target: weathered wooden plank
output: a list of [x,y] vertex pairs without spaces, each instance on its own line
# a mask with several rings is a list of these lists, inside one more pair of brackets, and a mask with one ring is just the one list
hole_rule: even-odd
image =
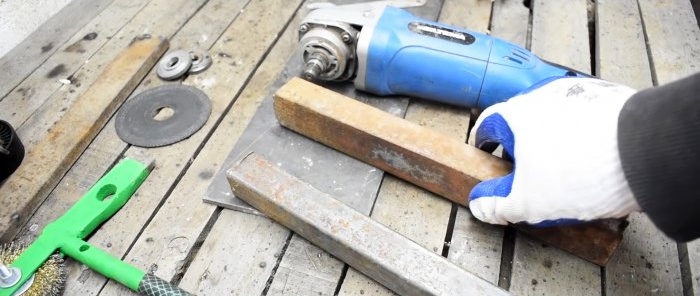
[[531,46],[532,52],[549,61],[564,65],[585,73],[591,73],[590,48],[587,24],[587,11],[586,0],[532,0],[533,10]]
[[513,261],[510,290],[514,295],[601,295],[600,283],[601,281],[599,268],[582,260],[570,257],[571,255],[523,237],[518,233],[516,240],[515,255]]
[[250,154],[228,171],[228,179],[235,194],[278,222],[284,225],[392,290],[403,295],[461,295],[468,294],[491,295],[507,295],[507,292],[474,275],[467,272],[438,255],[430,251],[328,195],[323,193],[289,174],[255,154]]
[[[33,215],[29,223],[28,228],[42,228],[48,222],[58,217],[63,211],[68,209],[73,202],[103,174],[107,171],[113,162],[123,153],[127,145],[117,137],[114,128],[114,121],[110,120],[76,163],[49,196],[42,207]],[[163,18],[161,23],[156,23],[155,27],[167,27],[167,32],[162,32],[164,36],[171,36],[179,28],[171,28],[174,23],[184,23],[201,4],[193,1],[180,0],[181,2],[168,1],[172,6],[171,10],[162,10],[163,3],[153,2],[136,17],[132,21],[127,28],[133,24],[140,27],[142,20],[152,18],[152,14],[161,9],[160,13],[172,13],[168,19]],[[176,48],[183,42],[177,37],[170,40],[171,47]],[[33,232],[25,229],[22,240],[33,239]],[[149,68],[149,73],[144,80],[149,81],[155,74]],[[148,82],[143,82],[135,89],[140,90]],[[193,4],[186,7],[178,6],[186,2]],[[180,13],[174,13],[176,8]],[[161,33],[159,30],[153,33]]]
[[284,254],[284,259],[280,262],[274,275],[276,280],[273,280],[266,295],[332,295],[340,279],[342,269],[345,264],[315,245],[309,242],[295,233],[292,238]]
[[0,58],[0,82],[0,102],[16,86],[53,54],[57,51],[59,47],[103,10],[111,4],[113,0],[74,0],[69,3],[39,27],[24,40]]
[[685,295],[700,295],[700,243],[696,242],[691,242],[686,245],[685,253],[681,253],[681,262],[686,266],[682,266],[683,275],[683,287],[687,294]]
[[[444,247],[452,204],[429,192],[400,180],[393,176],[385,175],[371,215],[373,219],[400,233],[429,250],[441,254]],[[411,100],[405,118],[422,126],[437,130],[464,143],[469,122],[469,111],[422,100]],[[483,1],[444,1],[438,22],[470,29],[474,31],[485,32],[488,27],[488,22],[491,12],[491,3]],[[389,295],[391,291],[351,267],[347,272],[339,293],[341,295],[363,295],[361,293]],[[500,256],[490,257],[481,255],[492,250],[500,251],[501,242],[498,238],[496,245],[485,246],[468,258],[459,256],[463,253],[449,257],[453,263],[490,281],[489,274],[482,272],[481,266],[493,264],[497,268]],[[457,241],[460,246],[467,242],[476,243],[471,238],[478,237],[486,233],[477,225],[469,237],[459,236],[465,241]],[[459,219],[455,224],[465,225]],[[496,279],[498,274],[498,269],[494,267]],[[485,258],[494,262],[484,263]],[[467,210],[460,206],[460,211]],[[491,243],[483,239],[484,243]]]
[[18,45],[30,37],[30,35],[36,31],[41,29],[42,25],[56,15],[72,1],[68,0],[56,0],[49,3],[40,3],[41,5],[32,5],[36,2],[30,2],[33,0],[25,1],[5,0],[0,3],[0,35],[4,36],[3,42],[0,46],[0,58],[16,47]]
[[134,36],[142,34],[147,34],[155,36],[172,36],[191,15],[186,13],[201,6],[204,0],[179,2],[157,0],[151,2],[131,21],[125,26],[90,58],[88,63],[84,63],[74,74],[65,73],[63,78],[70,78],[73,92],[63,87],[50,95],[46,102],[34,111],[27,121],[18,129],[18,133],[22,138],[26,146],[30,148],[40,139],[45,136],[47,129],[51,127],[54,122],[58,121],[71,106],[76,98],[83,92],[81,88],[92,83],[102,67],[113,57],[118,49],[127,45]]
[[[43,104],[50,98],[53,93],[71,94],[75,96],[86,89],[90,83],[73,78],[72,84],[66,85],[61,84],[58,79],[65,79],[71,76],[89,60],[125,26],[151,0],[127,1],[119,0],[113,2],[91,21],[78,31],[64,45],[56,44],[51,51],[56,51],[30,74],[11,89],[13,91],[7,94],[0,102],[0,117],[19,127]],[[118,45],[112,48],[119,48],[126,46],[129,40],[124,40]],[[111,57],[106,57],[102,63],[108,62]],[[0,71],[4,75],[11,72]],[[132,32],[131,36],[137,35]]]
[[46,138],[27,154],[23,163],[18,169],[0,188],[0,196],[12,198],[2,198],[0,210],[0,229],[2,233],[0,240],[5,243],[12,239],[53,188],[76,160],[111,116],[167,48],[167,41],[157,38],[138,38],[106,67],[96,80],[66,114],[64,118],[54,125]]
[[[555,249],[536,242],[529,238],[518,234],[514,251],[510,290],[516,294],[540,294],[547,295],[582,294],[597,295],[601,293],[601,287],[600,268]],[[587,9],[585,0],[548,0],[533,0],[533,17],[531,46],[533,53],[545,59],[568,66],[583,72],[591,72],[587,23]]]
[[[458,206],[448,258],[460,265],[464,268],[476,272],[486,279],[494,282],[500,282],[499,273],[507,278],[511,277],[507,270],[501,271],[500,267],[504,266],[500,259],[510,260],[502,254],[503,249],[512,248],[512,244],[504,247],[503,242],[504,231],[502,227],[487,225],[477,220],[468,209]],[[522,1],[517,0],[493,1],[493,10],[491,18],[491,31],[489,32],[492,36],[501,38],[525,47],[528,40],[529,25],[529,8],[525,7]],[[481,260],[477,262],[473,261],[475,256]],[[511,262],[505,262],[506,266]]]
[[[223,210],[184,276],[180,285],[203,295],[220,295],[219,291],[228,291],[235,295],[259,295],[266,287],[266,282],[277,265],[279,257],[285,255],[283,248],[291,236],[291,231],[268,219],[231,210]],[[176,197],[183,200],[196,196],[202,196],[209,186],[209,182],[204,182],[196,175],[206,174],[210,180],[213,173],[219,171],[227,154],[233,147],[264,100],[269,96],[288,59],[292,58],[298,43],[297,30],[302,15],[298,13],[281,36],[272,50],[234,104],[207,144],[194,162],[188,173],[179,184],[184,188],[195,188],[190,194]],[[227,270],[217,269],[212,262],[231,255],[227,250],[232,249],[240,249],[242,253],[254,252],[258,245],[266,246],[265,250],[257,257],[240,256],[236,261],[236,270],[232,271],[230,263]],[[284,235],[265,237],[257,237],[230,235],[250,229],[259,229],[272,222],[276,229],[285,229]],[[179,232],[191,233],[192,223],[178,223],[177,227],[182,228]],[[309,260],[320,260],[314,253]],[[212,208],[204,203],[197,207]],[[279,273],[285,272],[283,266]],[[323,260],[327,259],[324,253]],[[314,261],[311,265],[319,263]],[[205,277],[212,280],[201,279]]]
[[523,1],[515,0],[502,0],[498,1],[495,1],[493,7],[493,13],[491,21],[491,26],[490,35],[496,37],[500,38],[521,46],[527,49],[528,36],[530,21],[530,12],[529,8],[525,6]]
[[633,0],[598,0],[596,4],[596,64],[595,64],[597,76],[607,80],[627,85],[636,89],[642,89],[652,86],[651,71],[646,46],[643,27],[637,1]]
[[[698,21],[693,14],[690,2],[679,0],[655,1],[639,0],[639,7],[644,25],[645,35],[649,52],[654,81],[656,85],[664,84],[700,71],[700,30],[698,26]],[[686,244],[679,244],[679,250],[682,256],[681,263],[684,291],[684,295],[700,295],[700,244],[697,240]]]
[[[224,159],[244,130],[274,83],[297,45],[297,27],[299,20],[297,16],[277,41],[274,47],[217,128],[188,171],[179,183],[168,200],[144,232],[146,238],[151,238],[156,242],[166,241],[172,235],[168,229],[177,227],[179,235],[194,240],[204,228],[205,224],[214,213],[214,207],[198,201],[189,207],[181,207],[180,204],[191,203],[192,198],[202,196],[206,190],[214,173],[220,170]],[[230,294],[241,295],[259,295],[265,287],[266,282],[291,232],[268,219],[233,211],[223,210],[182,279],[181,286],[203,295],[220,295],[219,291],[231,291]],[[161,266],[174,266],[179,262],[180,257],[162,258],[153,253],[158,251],[159,246],[152,246],[141,239],[137,244],[138,248],[129,255],[143,262],[152,262]],[[230,262],[221,267],[218,262],[223,258],[230,258],[231,254],[228,250],[235,249],[243,253],[257,252],[258,246],[265,246],[266,250],[257,257],[238,255],[234,265]],[[266,237],[251,235],[237,235],[253,230],[257,233],[262,229],[272,228],[271,223],[275,226],[271,231],[275,233],[279,229],[285,229],[284,235]],[[187,222],[175,217],[191,217]],[[172,277],[174,271],[159,271],[165,273]]]
[[681,0],[668,0],[660,1],[640,0],[639,5],[646,35],[650,56],[650,60],[654,75],[656,84],[664,84],[700,71],[700,30],[689,1]]
[[[93,236],[91,242],[99,245],[117,256],[123,256],[152,213],[162,200],[153,196],[162,197],[185,167],[182,160],[189,158],[207,132],[203,132],[192,144],[158,149],[159,153],[154,153],[150,156],[158,159],[158,166],[152,175],[138,194],[149,198],[134,198],[112,220],[102,227],[100,231]],[[154,26],[154,35],[161,32],[159,28],[163,26],[164,34],[171,35],[177,33],[170,43],[175,48],[187,47],[194,43],[209,48],[227,27],[238,11],[242,8],[246,1],[209,1],[205,7],[200,6],[206,1],[164,1],[159,3],[160,11],[147,9],[141,13],[150,11],[152,15],[145,15],[143,19],[153,18],[153,12],[157,15],[169,14],[169,18],[161,18]],[[81,187],[74,187],[70,184],[82,184],[89,180],[98,176],[108,169],[115,156],[122,153],[129,146],[118,138],[114,130],[114,122],[111,120],[81,158],[77,167],[74,167],[55,190],[45,206],[33,218],[29,225],[42,225],[51,220],[56,210],[64,207],[75,196],[80,196]],[[66,294],[93,295],[98,293],[106,281],[103,277],[85,267],[69,261],[70,272],[66,286]],[[154,69],[137,89],[143,89],[145,85],[154,85],[153,81],[158,80]],[[232,97],[227,97],[224,101],[214,102],[215,111],[221,113]],[[127,155],[142,154],[150,154],[149,150],[133,148],[126,151]],[[164,10],[162,4],[170,3],[169,9]],[[172,149],[182,149],[180,154],[172,152]],[[202,36],[217,36],[207,40]],[[212,128],[213,120],[207,128]]]
[[[288,229],[265,217],[247,214],[235,211],[223,210],[200,249],[197,256],[187,270],[179,286],[198,295],[260,295],[265,287],[269,276],[276,264],[277,258],[283,255],[282,251],[291,233]],[[323,260],[317,257],[316,252],[309,251],[310,260]],[[298,295],[309,294],[310,291],[298,291]],[[208,205],[203,205],[200,207],[214,208]],[[277,272],[283,272],[280,267]]]
[[[503,237],[503,228],[482,223],[473,217],[467,208],[458,206],[448,253],[447,256],[450,260],[466,270],[470,271],[495,284],[498,283]],[[516,15],[512,15],[511,11],[517,11],[512,6],[523,8],[522,3],[517,1],[501,1],[489,3],[484,1],[473,1],[465,5],[459,5],[448,10],[443,9],[440,20],[441,21],[468,28],[479,32],[491,34],[503,38],[516,38],[512,35],[521,35],[517,30],[511,30],[511,26],[523,25],[524,33],[522,37],[526,37],[528,23],[527,18],[529,11],[525,7],[525,24],[519,23]],[[491,16],[491,32],[488,32],[489,18]],[[462,132],[466,135],[467,127],[462,127]],[[468,124],[469,118],[465,113],[464,119]],[[463,1],[452,1],[458,3]]]
[[[642,214],[634,214],[630,216],[630,225],[620,246],[605,268],[605,294],[610,295],[639,295],[651,293],[661,293],[671,295],[679,295],[683,293],[676,244],[667,238]],[[651,73],[642,24],[637,1],[633,0],[620,1],[616,0],[597,0],[596,5],[596,59],[597,73],[599,77],[631,86],[640,89],[652,86]]]
[[636,213],[629,217],[630,225],[626,231],[625,236],[620,246],[605,268],[606,295],[640,295],[658,293],[666,295],[683,295],[683,287],[676,243],[663,235],[644,214]]
[[[147,207],[151,212],[158,207],[158,203],[147,202],[140,204],[127,205],[123,218],[125,223],[133,223],[126,236],[132,240],[143,231],[126,258],[139,267],[157,266],[157,273],[160,277],[171,279],[178,277],[184,273],[184,269],[191,259],[189,253],[193,247],[201,243],[199,236],[203,231],[207,231],[215,208],[208,205],[201,205],[198,199],[193,205],[192,199],[202,194],[191,194],[192,190],[205,186],[213,173],[197,172],[189,183],[179,179],[185,170],[192,171],[182,160],[196,158],[208,134],[216,127],[227,108],[237,96],[279,35],[286,23],[277,21],[281,19],[289,19],[300,3],[283,2],[279,0],[249,2],[243,9],[218,8],[222,16],[232,10],[241,12],[210,49],[213,54],[214,64],[205,72],[189,76],[183,83],[202,89],[212,101],[212,117],[199,132],[188,139],[175,145],[154,150],[131,147],[128,151],[141,151],[153,155],[163,163],[162,172],[157,167],[155,173],[163,179],[150,184],[145,184],[145,194],[152,196],[161,196],[160,200],[167,199],[147,227],[143,229],[148,217],[140,213]],[[120,295],[126,291],[120,286],[111,282],[101,291],[101,295]],[[114,227],[104,234],[103,239],[107,239],[109,233],[120,233],[124,227]],[[186,221],[176,221],[179,217],[188,217]],[[131,222],[134,216],[138,216],[139,222]],[[207,3],[213,8],[220,6],[215,3]],[[215,155],[224,156],[226,152],[220,152]],[[164,214],[173,211],[177,211],[174,215]],[[194,187],[182,187],[184,183]],[[216,1],[220,4],[225,1]]]

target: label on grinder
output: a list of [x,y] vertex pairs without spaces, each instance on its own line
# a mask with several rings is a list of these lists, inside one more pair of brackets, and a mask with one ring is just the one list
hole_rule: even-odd
[[408,24],[409,30],[419,34],[433,37],[445,40],[462,44],[467,45],[471,44],[475,42],[475,37],[467,33],[459,31],[449,28],[441,27],[433,24],[429,24],[418,22],[412,22]]

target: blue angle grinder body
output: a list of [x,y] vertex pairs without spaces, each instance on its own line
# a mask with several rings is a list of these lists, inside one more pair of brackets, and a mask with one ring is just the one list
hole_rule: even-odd
[[422,19],[400,8],[384,5],[374,5],[360,4],[324,7],[311,11],[304,20],[300,28],[300,43],[302,55],[305,64],[304,77],[311,80],[352,80],[357,89],[378,95],[403,95],[436,101],[464,107],[481,109],[506,100],[540,82],[553,77],[572,76],[590,76],[572,69],[542,60],[524,48],[500,39],[463,29]]

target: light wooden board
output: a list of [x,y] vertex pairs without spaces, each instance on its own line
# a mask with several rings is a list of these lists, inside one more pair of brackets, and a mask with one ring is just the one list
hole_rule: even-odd
[[[30,116],[55,93],[76,95],[86,89],[89,84],[76,79],[69,85],[62,85],[58,79],[65,79],[74,74],[79,69],[84,66],[85,62],[92,59],[99,50],[107,43],[144,7],[151,1],[149,0],[130,1],[118,0],[112,3],[92,20],[79,30],[63,45],[56,44],[54,53],[25,78],[0,101],[0,117],[17,127],[22,126]],[[129,43],[125,39],[121,46]]]
[[[462,207],[458,207],[448,256],[452,261],[494,283],[499,283],[499,274],[503,272],[500,268],[503,248],[503,238],[504,232],[503,227],[488,225],[475,219],[469,210]],[[493,2],[490,35],[501,38],[525,47],[529,23],[529,9],[518,0]],[[451,18],[464,22],[466,27],[482,32],[486,31],[488,24],[483,21],[484,15],[488,15],[489,11],[482,8],[475,11],[480,11],[481,17],[469,18],[460,18],[461,13],[455,13]],[[471,10],[470,6],[463,6],[462,10]],[[471,19],[481,19],[481,22],[470,22]]]
[[[129,228],[116,226],[109,228],[103,227],[104,232],[96,235],[94,239],[107,239],[117,233],[121,237],[127,237],[131,240],[135,239],[149,217],[159,207],[159,202],[168,197],[173,186],[190,164],[182,161],[194,157],[208,134],[218,123],[218,119],[230,104],[232,99],[261,60],[284,23],[257,23],[253,17],[259,14],[271,19],[276,10],[270,10],[263,15],[258,8],[271,3],[263,2],[243,7],[244,1],[233,2],[229,1],[213,1],[207,3],[187,25],[183,30],[182,46],[188,46],[196,40],[200,40],[200,44],[207,48],[214,42],[214,38],[207,42],[201,41],[201,36],[209,35],[217,37],[221,36],[211,50],[215,64],[204,73],[190,76],[185,82],[205,91],[209,95],[212,102],[212,113],[206,125],[187,140],[173,145],[155,150],[130,147],[126,154],[137,152],[146,153],[157,159],[159,166],[155,169],[159,178],[147,183],[141,192],[147,196],[156,196],[160,198],[128,204],[115,219],[115,225],[128,223]],[[176,242],[178,248],[167,248],[167,252],[161,253],[165,258],[173,260],[173,266],[161,266],[157,267],[179,275],[184,272],[181,268],[188,250],[185,246],[189,243],[197,243],[197,239],[189,240],[177,236],[168,238],[167,246]],[[100,292],[107,295],[125,293],[122,287],[111,282]],[[160,84],[154,74],[151,80],[143,82],[149,86]],[[231,15],[231,11],[243,13],[239,16]],[[235,18],[234,24],[227,29],[227,25]],[[250,31],[249,26],[256,26],[254,31]],[[203,26],[212,31],[202,31]],[[225,77],[217,82],[218,77]],[[244,31],[252,33],[246,35]]]
[[[654,1],[646,0],[640,0],[639,5],[644,26],[648,49],[651,56],[650,60],[655,84],[664,84],[686,76],[692,73],[700,71],[700,31],[697,20],[694,15],[690,2],[681,0]],[[686,244],[681,244],[679,248],[682,257],[683,283],[686,290],[684,295],[700,295],[700,244],[697,240]]]
[[[599,267],[573,256],[537,242],[526,236],[518,235],[516,239],[511,278],[510,291],[516,294],[529,295],[533,294],[554,295],[599,295],[601,291],[601,280]],[[542,58],[571,67],[584,72],[590,72],[590,60],[587,21],[586,0],[533,0],[533,6],[532,51]]]
[[111,4],[112,0],[74,0],[69,3],[39,27],[23,41],[4,55],[0,61],[0,82],[0,98],[5,97],[9,92],[55,52],[72,36],[103,10]]
[[518,235],[516,239],[515,255],[513,261],[510,290],[515,295],[601,295],[600,272],[598,266],[573,257],[569,254],[557,249],[549,247],[539,242]]
[[20,229],[76,160],[119,106],[165,51],[168,45],[167,41],[155,37],[136,41],[123,51],[109,64],[85,93],[76,102],[73,109],[67,113],[65,117],[54,125],[47,138],[42,140],[34,149],[28,152],[21,166],[8,178],[0,189],[0,196],[5,197],[0,208],[0,230],[2,234],[0,241],[7,243],[18,233]]
[[[154,10],[146,9],[132,22],[140,29],[152,29],[154,34],[172,35],[179,30],[183,32],[183,37],[176,37],[172,40],[174,46],[179,47],[189,44],[194,32],[198,32],[194,40],[200,40],[200,35],[211,34],[218,37],[225,29],[233,16],[230,11],[239,11],[246,1],[211,1],[209,6],[200,7],[204,1],[177,1],[152,2]],[[71,184],[82,184],[88,186],[109,168],[119,154],[123,153],[127,145],[118,138],[114,130],[114,122],[111,120],[81,158],[80,165],[71,170],[54,192],[47,202],[51,202],[51,206],[42,208],[33,218],[30,227],[39,228],[59,215],[77,199],[83,194],[82,187],[72,187]],[[146,222],[155,208],[159,205],[161,199],[153,198],[143,187],[123,210],[124,214],[119,215],[102,227],[102,232],[93,236],[91,242],[120,257],[124,255],[135,237]],[[103,277],[74,262],[69,261],[70,271],[65,293],[86,294],[97,294],[106,281]],[[154,181],[169,182],[177,178],[179,172],[178,167],[184,168],[184,163],[157,160],[157,167],[144,185],[153,184]],[[141,21],[149,18],[158,19],[153,27],[139,28]],[[189,145],[194,147],[183,151],[184,154],[195,150],[201,138]],[[135,149],[126,152],[129,155],[148,154],[143,151]],[[164,193],[170,186],[166,184],[162,186],[156,182],[155,188],[160,188]],[[127,211],[128,207],[141,207],[137,213]],[[167,13],[168,17],[153,18],[152,12],[160,15]],[[156,78],[152,70],[146,81]],[[164,10],[163,5],[171,4],[171,10]],[[97,173],[85,176],[85,170]],[[174,153],[172,157],[188,158]],[[170,174],[160,175],[164,168]],[[219,21],[214,25],[205,25],[213,21]],[[180,28],[184,23],[188,24],[181,30]],[[150,11],[151,15],[143,15]],[[214,43],[213,37],[209,45]],[[192,16],[199,11],[198,15]]]
[[585,73],[591,73],[589,38],[587,25],[586,0],[543,0],[532,0],[533,11],[531,45],[531,51],[549,61],[563,65]]
[[[467,209],[459,207],[457,212],[449,258],[454,258],[465,265],[470,265],[472,269],[479,268],[479,273],[487,279],[498,284],[503,288],[509,288],[510,282],[512,258],[512,250],[515,243],[511,240],[504,240],[504,227],[487,225],[477,220]],[[518,0],[493,1],[493,8],[490,35],[526,47],[529,40],[530,24],[530,9]],[[474,253],[479,253],[484,259],[482,264],[470,264]],[[473,145],[475,130],[471,130],[469,142]],[[502,148],[495,150],[494,155],[500,155]]]
[[[54,189],[45,202],[44,206],[33,215],[23,234],[22,240],[32,239],[37,234],[29,229],[41,229],[47,223],[57,218],[78,200],[85,191],[105,173],[126,149],[127,145],[117,137],[114,128],[114,123],[112,118],[87,149],[75,165],[69,171],[58,186]],[[130,22],[125,28],[129,29],[132,25],[136,27],[143,25],[142,20],[152,18],[151,14],[160,9],[166,1],[161,2],[153,2]],[[189,10],[174,6],[172,10],[179,9],[183,14],[174,14],[163,23],[157,23],[156,26],[171,27],[169,21],[180,22],[185,22],[198,7],[193,5]],[[171,43],[171,48],[178,46],[179,38],[175,38]],[[154,75],[152,70],[145,78],[146,82]],[[169,35],[174,34],[177,29],[168,28]],[[174,5],[182,4],[187,1],[180,2],[169,2]],[[136,92],[143,87],[139,85]],[[167,10],[162,12],[171,13]]]
[[526,48],[529,36],[530,16],[530,9],[524,5],[523,1],[515,0],[501,0],[494,2],[491,23],[490,35],[496,37],[503,39]]
[[[445,199],[390,175],[385,175],[371,217],[377,221],[400,233],[431,251],[441,254],[445,245],[445,241],[452,204]],[[405,118],[422,126],[428,127],[465,142],[469,118],[469,110],[413,99],[409,105]],[[469,258],[464,257],[466,249],[460,248],[470,243],[480,244],[476,242],[491,243],[480,237],[488,234],[484,231],[489,227],[474,226],[474,231],[467,236],[459,236],[454,250],[450,248],[450,260],[461,267],[488,280],[494,278],[487,270],[493,266],[496,270],[495,279],[498,275],[498,262],[500,258],[500,240],[493,246],[477,245],[482,250],[474,252]],[[491,10],[491,3],[483,1],[445,1],[441,10],[439,22],[457,26],[484,33],[487,29]],[[340,289],[340,295],[392,295],[391,291],[350,267]],[[494,248],[499,255],[493,257],[487,256]],[[464,225],[469,221],[456,221],[455,224]]]
[[[198,246],[214,220],[214,207],[202,204],[198,194],[192,194],[192,190],[197,190],[198,186],[189,187],[182,175],[186,171],[193,172],[189,163],[181,163],[182,159],[193,159],[197,157],[207,134],[219,123],[220,118],[266,55],[271,46],[278,37],[286,22],[279,22],[278,19],[289,19],[299,5],[284,5],[278,0],[251,2],[242,9],[240,14],[210,49],[213,54],[214,63],[207,71],[190,77],[183,82],[206,92],[213,104],[210,119],[200,131],[187,140],[174,145],[146,152],[154,156],[164,167],[160,174],[164,180],[154,180],[154,183],[146,187],[146,195],[168,198],[140,236],[125,259],[142,268],[157,266],[156,275],[169,280],[182,275],[193,254],[189,253],[193,247]],[[126,292],[124,288],[111,282],[101,291],[101,295],[120,295]],[[201,181],[210,179],[213,173],[195,171],[194,180],[188,184],[207,185]],[[132,208],[127,204],[124,215],[137,215],[144,208],[135,203]],[[130,235],[134,238],[145,222],[137,223],[138,229]],[[167,247],[174,242],[177,248]],[[219,8],[224,13],[231,10]],[[142,150],[131,147],[129,151]],[[120,228],[116,227],[112,231],[118,232]],[[215,155],[225,156],[223,152]],[[217,165],[215,162],[206,165]]]
[[133,37],[143,34],[168,37],[172,36],[190,16],[187,12],[198,8],[203,2],[191,2],[153,1],[125,26],[90,58],[89,62],[84,64],[74,73],[70,75],[75,88],[73,92],[63,87],[50,95],[45,104],[41,105],[18,130],[18,133],[27,147],[31,149],[34,143],[44,137],[47,129],[51,127],[52,123],[60,119],[66,111],[70,109],[76,97],[83,91],[79,88],[92,83],[102,66],[114,56],[118,48],[122,48],[128,44]]
[[[667,238],[642,214],[633,214],[630,218],[630,224],[625,233],[625,237],[611,260],[605,267],[605,294],[610,295],[641,295],[651,293],[658,293],[670,295],[679,295],[683,293],[676,244]],[[633,0],[597,0],[596,5],[596,61],[597,73],[599,77],[640,89],[652,86],[651,73],[642,24],[637,1]]]
[[[145,231],[148,235],[162,232],[172,226],[177,227],[181,235],[196,237],[203,229],[206,221],[214,212],[214,207],[201,202],[200,197],[204,195],[214,174],[220,170],[226,156],[243,132],[264,99],[270,92],[270,88],[284,68],[298,42],[296,31],[300,18],[297,16],[281,35],[273,48],[211,137],[179,184],[166,204]],[[223,210],[182,279],[181,287],[203,295],[219,295],[219,291],[229,291],[234,295],[255,295],[261,293],[279,257],[283,255],[282,249],[291,237],[291,232],[275,223],[278,228],[285,229],[284,234],[274,237],[249,236],[239,235],[252,228],[257,232],[272,222],[268,219],[230,210]],[[244,254],[254,252],[258,245],[271,247],[263,253],[265,259],[245,256],[240,257],[227,251],[231,249],[240,249]],[[164,260],[167,265],[176,259],[160,258],[149,255],[140,246],[132,257],[142,260],[156,262]],[[235,262],[235,271],[224,270],[218,261]],[[197,200],[192,208],[179,208],[176,204],[189,202],[194,196]],[[177,216],[194,217],[187,223],[175,223]],[[223,260],[232,256],[236,256],[236,260]],[[206,273],[209,280],[202,279]],[[144,244],[138,241],[136,246]],[[264,261],[264,266],[259,265]]]
[[687,266],[682,266],[684,280],[684,290],[687,291],[688,295],[700,295],[700,242],[691,242],[686,245],[686,249],[681,260]]
[[340,277],[344,263],[306,240],[295,233],[292,238],[284,254],[283,260],[279,263],[273,280],[266,295],[333,295]]
[[[198,295],[260,295],[267,283],[268,279],[291,235],[290,231],[284,227],[264,217],[228,210],[223,210],[200,249],[197,256],[187,270],[180,283],[180,287]],[[316,258],[317,253],[312,250],[309,253],[313,260],[323,261],[322,257]],[[194,167],[204,162],[195,162]],[[204,203],[203,207],[213,207]],[[294,243],[290,248],[299,245]]]
[[598,0],[596,4],[596,74],[601,78],[626,85],[636,89],[642,89],[652,86],[651,71],[646,46],[643,27],[638,5],[636,0]]
[[[223,210],[183,278],[180,285],[203,295],[219,295],[218,291],[228,291],[234,295],[256,295],[261,294],[273,272],[286,272],[276,267],[281,258],[286,253],[284,249],[291,245],[292,232],[274,222],[275,227],[285,230],[284,235],[264,237],[252,237],[232,236],[231,234],[250,228],[256,230],[271,222],[266,218],[230,210]],[[298,45],[297,30],[302,15],[297,14],[277,41],[275,46],[255,74],[248,85],[243,91],[208,143],[193,164],[191,179],[187,174],[181,183],[187,187],[196,186],[192,196],[202,197],[210,182],[201,182],[194,174],[206,167],[210,177],[219,170],[225,158],[243,132],[264,99],[271,94],[270,90]],[[236,257],[237,272],[228,272],[210,267],[214,262],[232,255],[226,251],[231,248],[239,249],[243,247],[243,254],[248,253],[253,245],[271,246],[260,253],[260,259],[244,256]],[[328,257],[318,257],[318,253],[312,250],[301,252],[311,254],[309,264],[327,266],[323,261]],[[211,271],[217,283],[199,280],[207,270]],[[269,287],[266,289],[288,289],[284,285],[280,287]],[[203,203],[200,207],[211,207]],[[292,248],[300,245],[297,241]],[[183,224],[183,228],[191,226]],[[212,250],[204,253],[203,250]]]
[[651,65],[656,78],[654,82],[658,84],[664,84],[700,71],[700,30],[689,1],[681,0],[666,0],[662,1],[640,0],[639,4],[651,58]]

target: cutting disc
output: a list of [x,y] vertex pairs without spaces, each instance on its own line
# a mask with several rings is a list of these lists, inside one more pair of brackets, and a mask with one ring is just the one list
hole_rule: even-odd
[[135,146],[148,147],[157,147],[172,144],[187,138],[200,129],[206,122],[211,112],[211,104],[207,96],[200,90],[192,87],[181,85],[166,85],[144,91],[133,98],[124,103],[117,115],[115,124],[117,134],[122,140]]

